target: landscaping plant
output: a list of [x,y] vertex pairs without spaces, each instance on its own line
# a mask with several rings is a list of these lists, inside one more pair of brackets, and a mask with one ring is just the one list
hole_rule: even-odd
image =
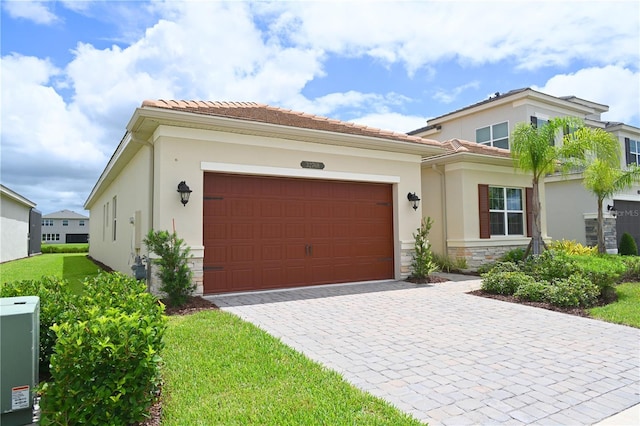
[[428,236],[433,223],[432,218],[428,217],[421,221],[421,227],[417,229],[417,233],[413,234],[415,240],[413,257],[411,267],[412,265],[412,278],[421,280],[426,279],[429,275],[438,270],[438,267],[433,258],[433,255],[431,251],[431,244],[429,243]]
[[160,290],[166,293],[170,305],[178,307],[184,305],[188,298],[192,293],[195,287],[192,281],[192,272],[188,262],[191,257],[190,252],[190,248],[184,244],[184,240],[178,238],[176,232],[170,233],[167,231],[158,231],[150,230],[144,241],[150,252],[154,253],[159,257],[151,261],[160,267],[159,276],[161,283]]
[[619,249],[619,255],[630,256],[628,255],[634,256],[638,256],[638,248],[636,243],[632,235],[626,232],[624,232],[621,238]]

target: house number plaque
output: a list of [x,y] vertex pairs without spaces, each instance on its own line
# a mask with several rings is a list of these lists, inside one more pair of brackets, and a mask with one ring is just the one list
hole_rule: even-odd
[[325,165],[324,163],[320,162],[306,161],[302,161],[300,164],[302,168],[311,169],[317,169],[321,170],[324,169]]

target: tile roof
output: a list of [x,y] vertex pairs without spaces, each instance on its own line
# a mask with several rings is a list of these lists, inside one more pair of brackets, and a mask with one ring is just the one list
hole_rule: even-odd
[[225,117],[285,126],[379,138],[426,145],[443,148],[442,143],[434,140],[408,135],[404,133],[395,132],[310,114],[253,102],[231,102],[156,100],[146,100],[142,103],[142,107],[151,107],[169,109],[199,114]]
[[509,150],[480,144],[464,140],[454,139],[450,139],[442,143],[446,149],[455,153],[466,152],[484,155],[488,155],[498,157],[511,158],[511,153]]

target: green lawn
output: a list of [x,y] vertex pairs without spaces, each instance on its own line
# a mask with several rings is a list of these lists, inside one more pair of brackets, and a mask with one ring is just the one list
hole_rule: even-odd
[[267,333],[229,313],[211,310],[185,316],[171,317],[165,337],[166,347],[162,354],[165,362],[163,376],[165,382],[162,399],[163,425],[304,425],[316,424],[335,425],[418,425],[422,424],[383,401],[348,384],[339,374],[311,361]]
[[7,282],[22,280],[35,280],[45,276],[54,276],[60,278],[66,279],[74,289],[79,289],[82,282],[86,276],[94,276],[98,274],[100,268],[89,259],[87,257],[86,253],[61,253],[59,254],[44,254],[0,264],[0,284]]
[[618,296],[618,301],[608,305],[589,309],[590,315],[594,317],[608,322],[632,326],[640,329],[640,282],[628,283],[621,284],[616,287],[616,291]]

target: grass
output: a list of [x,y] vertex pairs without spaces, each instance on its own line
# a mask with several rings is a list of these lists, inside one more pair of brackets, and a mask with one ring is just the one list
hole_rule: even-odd
[[61,253],[59,254],[44,254],[0,264],[0,284],[7,282],[22,280],[35,280],[39,279],[43,276],[53,276],[67,280],[76,292],[81,289],[81,284],[85,277],[98,275],[100,268],[89,259],[87,257],[86,253]]
[[211,424],[238,425],[256,424],[265,425],[349,424],[368,425],[392,424],[397,425],[420,425],[421,423],[385,402],[350,385],[338,374],[310,360],[260,329],[231,314],[211,309],[191,315],[171,317],[165,336],[166,347],[163,352],[165,364],[163,374],[165,384],[163,388],[163,425],[207,425]]
[[640,328],[640,281],[633,283],[626,283],[616,286],[616,290],[618,297],[617,302],[603,306],[589,309],[590,315],[594,317],[608,322]]

